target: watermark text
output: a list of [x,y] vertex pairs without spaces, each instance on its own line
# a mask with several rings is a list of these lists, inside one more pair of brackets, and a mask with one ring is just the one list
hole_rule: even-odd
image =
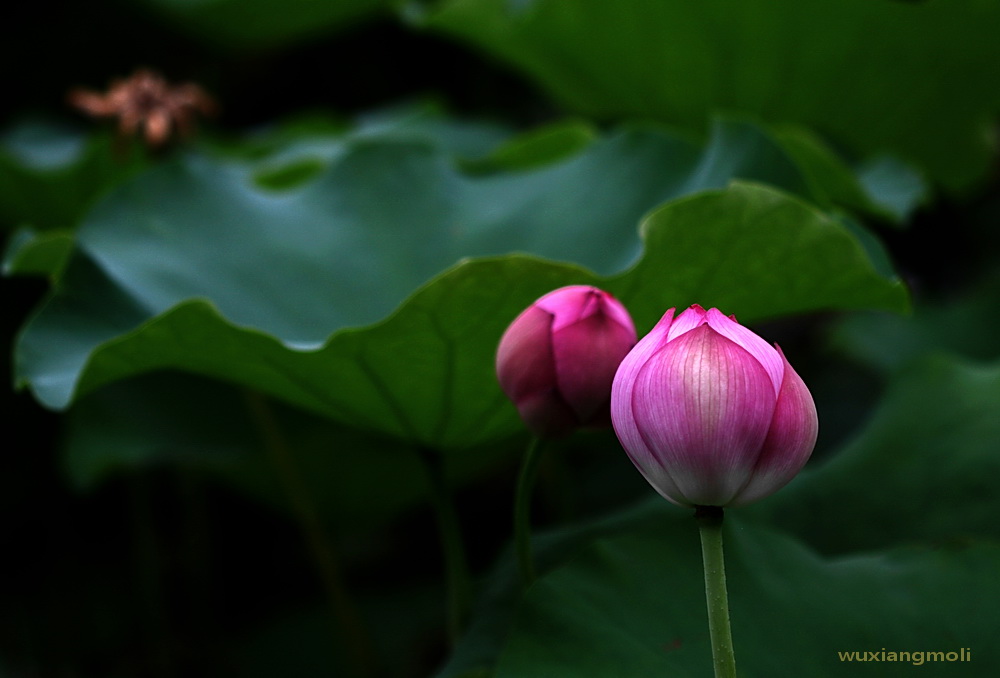
[[929,662],[971,662],[972,655],[971,648],[961,648],[957,651],[898,651],[882,649],[874,651],[838,651],[838,656],[841,662],[908,662],[915,666],[919,666]]

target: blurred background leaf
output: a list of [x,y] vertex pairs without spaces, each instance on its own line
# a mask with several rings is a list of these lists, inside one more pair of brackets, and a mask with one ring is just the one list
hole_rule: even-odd
[[89,134],[77,126],[40,119],[23,119],[0,132],[0,227],[29,227],[37,230],[70,229],[78,223],[88,209],[108,190],[144,166],[142,150],[128,143],[115,143],[111,136]]
[[[73,485],[88,492],[110,479],[145,469],[191,469],[205,477],[217,479],[281,511],[289,508],[287,493],[278,475],[246,392],[228,385],[177,373],[157,373],[116,384],[85,398],[72,408],[63,452],[65,469]],[[271,403],[277,427],[291,449],[309,495],[314,498],[319,512],[329,524],[362,532],[426,501],[426,473],[416,453],[409,445],[321,419],[294,408]],[[456,484],[468,484],[496,469],[499,461],[510,455],[504,446],[479,447],[462,456],[456,455],[449,467],[449,478]]]
[[2,265],[4,275],[18,275],[49,276],[55,281],[63,271],[72,253],[75,241],[73,233],[67,230],[56,230],[39,232],[29,227],[24,227],[11,234]]
[[900,369],[917,358],[931,352],[948,352],[979,360],[993,360],[1000,356],[1000,350],[995,339],[999,330],[995,311],[1000,303],[1000,275],[989,273],[973,287],[962,294],[950,294],[944,299],[930,301],[915,310],[912,316],[901,317],[879,314],[860,314],[846,318],[840,323],[832,337],[837,346],[860,362],[885,371]]
[[144,4],[172,22],[181,30],[189,33],[210,44],[238,50],[259,50],[272,49],[288,44],[316,38],[344,28],[355,22],[387,10],[390,4],[385,0],[337,0],[330,2],[318,2],[310,0],[144,0]]
[[[1000,372],[996,365],[973,365],[940,355],[913,362],[895,377],[869,423],[857,439],[826,465],[799,478],[787,491],[758,506],[776,525],[796,534],[824,553],[840,553],[878,548],[882,544],[898,542],[963,543],[971,539],[996,539],[996,495],[990,482],[1000,461],[994,443],[1000,436],[1000,420],[996,416],[1000,393]],[[879,520],[865,520],[875,514]]]
[[721,111],[752,113],[771,123],[796,123],[808,126],[861,157],[888,152],[915,163],[952,190],[966,188],[985,174],[991,154],[986,121],[1000,110],[1000,49],[991,28],[1000,22],[1000,3],[993,1],[925,2],[790,0],[756,0],[735,6],[720,0],[697,3],[674,0],[659,2],[586,0],[571,4],[550,0],[444,0],[410,5],[419,23],[490,52],[525,73],[572,111],[605,120],[650,119],[702,130],[711,114]]

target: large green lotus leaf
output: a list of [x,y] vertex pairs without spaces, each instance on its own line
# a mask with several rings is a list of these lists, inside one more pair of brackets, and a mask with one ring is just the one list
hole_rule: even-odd
[[[823,207],[842,207],[894,220],[903,219],[925,194],[912,183],[910,192],[898,193],[887,178],[868,187],[862,184],[864,175],[850,168],[812,136],[792,128],[768,131],[739,120],[716,120],[711,138],[699,155],[687,140],[651,129],[627,131],[616,140],[600,139],[593,128],[581,122],[562,122],[513,137],[509,128],[484,121],[449,118],[431,103],[413,103],[371,112],[348,124],[325,116],[303,116],[251,135],[239,143],[218,143],[215,150],[251,162],[253,183],[261,191],[298,189],[345,160],[360,142],[429,144],[476,177],[486,174],[511,176],[532,168],[528,181],[576,191],[576,182],[595,183],[603,162],[618,173],[647,172],[653,177],[664,171],[665,188],[647,180],[622,192],[617,201],[601,192],[593,197],[607,223],[616,223],[621,245],[639,248],[629,220],[614,213],[620,208],[636,217],[659,200],[684,192],[723,185],[733,176],[762,180],[806,195]],[[136,167],[137,160],[127,164],[101,139],[87,141],[81,136],[27,127],[16,134],[19,163],[7,168],[24,174],[35,165],[54,168],[67,186],[53,185],[53,196],[38,192],[47,185],[36,176],[33,184],[14,184],[10,196],[39,213],[31,220],[47,223],[44,210],[83,189],[89,199]],[[25,227],[14,236],[5,256],[5,274],[58,274],[64,266],[72,239]],[[524,179],[506,183],[494,175],[485,192],[520,191],[529,204],[520,215],[534,232],[546,231],[534,219],[547,219],[554,209],[543,202],[547,197],[520,190]],[[592,246],[590,257],[575,253],[581,262],[599,269],[602,253]],[[85,203],[81,201],[67,219],[67,226],[74,226]],[[208,171],[220,175],[233,166],[216,161]],[[689,172],[686,182],[677,183],[675,175]],[[648,143],[654,154],[642,155],[641,146]],[[78,157],[87,143],[89,150],[84,160]],[[557,249],[534,246],[539,253]],[[634,143],[621,143],[631,134]],[[594,229],[602,225],[592,219]]]
[[[991,675],[1000,669],[1000,658],[990,651],[993,631],[1000,622],[1000,586],[994,576],[1000,564],[1000,546],[990,542],[943,548],[909,548],[831,559],[823,558],[792,538],[729,516],[725,527],[727,576],[737,665],[742,676],[911,676],[918,667],[911,661],[883,661],[874,666],[841,660],[839,653],[908,651],[972,652],[971,662],[926,662],[935,676],[970,675]],[[659,521],[646,519],[639,527],[594,542],[567,564],[539,579],[523,598],[495,672],[496,678],[650,676],[708,678],[712,673],[701,557],[696,526],[686,512],[664,508]]]
[[496,55],[527,73],[574,111],[608,119],[643,117],[701,129],[711,113],[721,110],[754,113],[770,123],[797,123],[817,130],[861,155],[891,152],[926,169],[933,178],[954,189],[966,186],[986,171],[991,155],[988,140],[988,121],[1000,108],[1000,46],[995,29],[1000,23],[1000,1],[966,0],[910,3],[881,0],[751,0],[747,2],[664,0],[658,2],[587,0],[569,3],[558,0],[442,0],[432,3],[422,21]]
[[[356,118],[350,125],[324,117],[306,116],[264,130],[228,148],[255,160],[255,181],[264,187],[287,188],[303,183],[343,157],[357,140],[372,139],[429,143],[452,155],[461,167],[475,175],[504,171],[537,169],[565,163],[575,156],[589,155],[605,144],[593,125],[577,120],[564,120],[519,134],[494,122],[449,118],[432,102],[417,102],[375,111]],[[928,196],[926,187],[910,167],[886,157],[856,168],[850,167],[815,135],[794,125],[770,129],[737,118],[714,118],[710,134],[692,171],[689,190],[724,185],[732,176],[760,180],[800,193],[823,207],[839,207],[900,223]],[[634,125],[633,133],[671,136],[679,147],[695,144],[688,136]],[[672,162],[678,168],[693,157],[675,148]]]
[[73,228],[89,207],[105,192],[141,167],[144,161],[135,147],[125,143],[115,144],[110,134],[86,135],[80,129],[64,124],[40,120],[25,120],[0,131],[0,230],[24,226],[40,230]]
[[[531,300],[560,283],[597,281],[582,269],[522,258],[462,265],[413,297],[390,321],[362,332],[330,333],[383,319],[417,287],[462,257],[521,250],[615,274],[636,260],[643,248],[635,224],[643,213],[666,198],[724,184],[734,176],[751,176],[808,193],[806,176],[761,129],[738,122],[718,122],[714,138],[701,152],[688,142],[655,129],[629,129],[596,141],[576,154],[531,170],[469,175],[455,168],[452,146],[398,137],[395,126],[389,140],[370,134],[344,142],[312,180],[278,191],[258,185],[262,165],[186,155],[135,178],[98,205],[77,233],[78,248],[52,298],[24,330],[17,353],[18,374],[48,406],[64,407],[74,396],[116,379],[163,366],[187,369],[249,385],[326,415],[432,446],[463,446],[500,435],[516,425],[491,376],[492,352],[504,325]],[[667,306],[701,301],[741,313],[743,319],[822,308],[900,308],[906,296],[897,281],[877,275],[855,240],[840,225],[790,197],[762,188],[744,186],[678,204],[648,220],[648,254],[629,272],[606,282],[633,306],[639,324],[648,327]]]
[[196,36],[208,43],[235,50],[256,50],[273,48],[322,35],[378,13],[387,6],[386,0],[336,0],[325,2],[307,0],[142,0],[144,4],[177,24],[179,28]]
[[[593,276],[578,268],[521,257],[465,263],[420,291],[387,321],[366,329],[348,329],[334,334],[322,348],[297,348],[259,330],[236,326],[221,316],[215,306],[204,300],[186,301],[147,321],[127,297],[114,297],[117,291],[86,258],[73,261],[63,281],[93,289],[95,298],[79,300],[57,295],[49,305],[53,315],[36,319],[25,332],[19,357],[23,375],[42,402],[58,407],[109,382],[157,369],[178,368],[246,385],[353,426],[379,431],[422,445],[464,447],[500,437],[516,430],[515,416],[506,408],[493,373],[493,353],[503,327],[521,307],[545,292],[568,282],[595,282]],[[82,357],[83,364],[69,362]]]
[[1000,455],[996,454],[1000,433],[1000,366],[967,364],[941,355],[912,363],[897,375],[870,422],[853,443],[820,468],[803,473],[789,487],[751,509],[767,516],[773,523],[795,533],[823,552],[836,553],[872,548],[885,543],[916,541],[940,541],[980,537],[1000,539],[998,496],[994,480],[1000,476]]
[[[228,162],[192,155],[164,165],[127,184],[95,208],[77,236],[82,250],[119,286],[156,312],[191,296],[208,296],[233,321],[256,327],[290,341],[318,343],[339,327],[369,323],[384,317],[415,288],[462,257],[518,250],[576,262],[606,273],[620,270],[636,259],[641,247],[635,226],[644,212],[672,196],[727,182],[732,175],[692,181],[702,164],[697,147],[661,132],[623,131],[570,160],[535,171],[471,177],[456,169],[450,155],[427,143],[373,139],[357,140],[331,160],[323,172],[293,190],[276,192],[255,185],[259,165]],[[778,157],[774,163],[752,177],[784,185],[796,177],[793,165]],[[747,127],[748,136],[757,137],[762,133]]]
[[696,303],[736,313],[742,322],[818,309],[857,308],[870,305],[904,311],[907,297],[901,282],[878,271],[877,262],[883,253],[870,253],[847,225],[816,212],[806,204],[774,190],[741,183],[725,191],[680,199],[653,212],[641,225],[648,254],[626,274],[606,284],[623,299],[641,326],[658,317],[667,306],[683,307]]
[[[75,225],[96,196],[140,167],[136,151],[121,144],[112,146],[103,134],[88,138],[80,132],[62,126],[25,123],[5,133],[9,154],[6,158],[0,152],[0,177],[6,177],[6,183],[0,182],[0,202],[7,198],[6,207],[22,216],[12,217],[12,223],[42,223],[46,228],[23,226],[10,235],[1,270],[6,275],[45,275],[58,278],[72,250]],[[282,190],[306,183],[349,151],[352,141],[375,138],[431,144],[454,157],[457,162],[470,164],[485,158],[513,135],[510,129],[492,122],[446,117],[434,102],[415,102],[369,112],[349,122],[320,114],[298,116],[234,140],[214,139],[212,152],[253,161],[253,181],[262,188]],[[54,210],[66,213],[58,217],[49,214]],[[63,222],[64,229],[53,228]]]
[[[233,321],[234,310],[226,311],[204,300],[189,300],[155,316],[133,296],[115,284],[86,256],[72,261],[60,285],[76,294],[58,294],[24,331],[18,355],[20,373],[43,402],[56,407],[109,382],[160,368],[183,369],[246,385],[348,424],[384,433],[433,448],[462,448],[496,439],[520,428],[512,407],[504,400],[492,371],[495,347],[506,325],[529,303],[546,291],[568,283],[597,283],[613,291],[630,307],[640,328],[648,328],[668,306],[701,301],[739,314],[745,322],[765,316],[818,309],[864,307],[905,308],[906,294],[899,282],[877,275],[858,242],[841,225],[806,204],[774,190],[746,183],[673,202],[654,213],[642,226],[648,246],[641,260],[629,271],[603,280],[578,267],[515,255],[462,262],[421,288],[388,319],[368,328],[336,331],[324,345],[302,347]],[[256,310],[262,316],[242,318],[244,324],[272,322],[265,304],[277,305],[282,286],[266,280],[275,272],[251,268],[231,282],[252,296],[260,286],[259,308],[242,300],[247,314]],[[173,266],[151,276],[147,285],[173,280]],[[316,304],[290,297],[288,304],[300,303],[304,318]],[[330,303],[335,294],[318,291],[314,297]]]

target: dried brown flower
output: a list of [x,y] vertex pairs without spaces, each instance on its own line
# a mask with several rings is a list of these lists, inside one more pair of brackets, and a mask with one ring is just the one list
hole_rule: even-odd
[[147,144],[154,148],[160,147],[175,135],[181,138],[189,136],[193,131],[197,114],[210,115],[215,111],[215,102],[197,85],[190,82],[172,86],[162,76],[148,69],[139,69],[130,77],[113,81],[106,94],[77,88],[69,93],[69,103],[91,117],[118,118],[120,133],[124,136],[132,135],[141,129]]

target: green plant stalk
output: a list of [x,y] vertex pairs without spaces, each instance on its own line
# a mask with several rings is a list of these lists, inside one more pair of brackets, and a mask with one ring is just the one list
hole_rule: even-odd
[[532,491],[534,487],[541,454],[541,441],[539,437],[532,436],[524,453],[517,482],[514,506],[514,539],[517,558],[524,586],[530,585],[536,577],[531,545],[530,511]]
[[136,592],[142,615],[141,627],[151,662],[151,675],[161,678],[176,675],[174,658],[171,649],[172,644],[169,635],[170,620],[164,594],[162,547],[153,518],[150,478],[147,473],[139,473],[132,476],[128,485],[130,492],[129,511],[133,529],[133,542],[138,586]]
[[245,390],[246,401],[257,425],[264,445],[290,502],[304,539],[308,547],[328,598],[338,632],[334,646],[344,646],[355,673],[360,676],[375,676],[378,672],[373,640],[345,584],[337,555],[312,496],[304,482],[292,452],[265,397],[257,391]]
[[707,506],[698,506],[695,512],[695,518],[699,526],[703,557],[709,626],[715,676],[717,678],[736,678],[735,658],[731,631],[723,549],[722,530],[724,511],[721,507]]
[[448,485],[442,460],[438,453],[421,447],[418,451],[428,473],[430,497],[437,521],[446,573],[447,591],[447,624],[449,639],[453,646],[458,641],[464,628],[465,618],[471,605],[471,580],[458,518]]

